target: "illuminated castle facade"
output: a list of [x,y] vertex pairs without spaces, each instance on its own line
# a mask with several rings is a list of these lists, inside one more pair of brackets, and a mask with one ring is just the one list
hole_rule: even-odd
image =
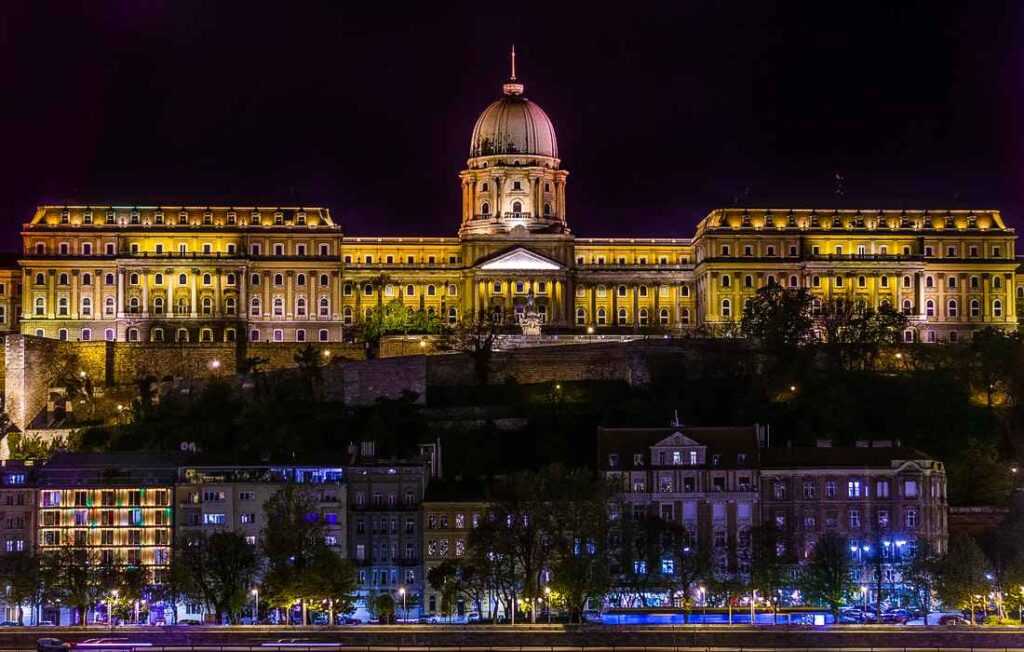
[[700,327],[719,328],[740,318],[745,302],[767,283],[808,288],[817,301],[837,298],[876,308],[886,302],[910,316],[907,340],[953,341],[984,325],[1017,327],[1016,297],[1024,297],[1024,276],[1018,280],[1014,233],[995,210],[866,210],[730,208],[714,210],[702,220],[692,238],[583,238],[573,235],[567,217],[566,182],[552,122],[539,106],[527,99],[514,71],[500,98],[485,109],[473,129],[466,169],[461,172],[462,212],[457,237],[350,237],[324,208],[292,206],[41,206],[23,230],[23,252],[6,285],[20,296],[20,309],[4,313],[5,327],[31,335],[72,340],[228,342],[233,341],[340,341],[368,312],[394,300],[435,313],[453,325],[489,313],[512,325],[531,296],[549,332],[632,332],[643,329],[677,335]]

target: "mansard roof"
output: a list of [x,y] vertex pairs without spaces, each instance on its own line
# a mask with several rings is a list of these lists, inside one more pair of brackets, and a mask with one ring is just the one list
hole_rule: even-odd
[[[725,427],[679,427],[672,426],[652,428],[598,428],[598,467],[603,470],[635,470],[659,466],[650,461],[650,448],[657,446],[688,446],[697,445],[706,447],[708,460],[715,455],[721,456],[718,468],[752,467],[756,462],[757,446],[757,426]],[[749,461],[745,464],[737,464],[737,456],[740,452],[746,454]],[[643,466],[634,466],[633,459],[635,454],[642,454]],[[618,455],[618,464],[613,469],[609,464],[610,455]]]
[[917,449],[904,447],[805,447],[788,447],[768,448],[761,451],[761,467],[765,469],[786,469],[790,468],[809,469],[820,468],[881,469],[889,469],[903,461],[921,460],[931,462],[934,457]]

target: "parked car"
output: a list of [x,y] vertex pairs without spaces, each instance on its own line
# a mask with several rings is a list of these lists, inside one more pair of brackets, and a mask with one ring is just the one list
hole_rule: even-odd
[[963,614],[959,612],[931,612],[925,616],[908,620],[905,624],[911,626],[936,626],[944,624],[943,620],[948,621],[953,618],[959,618],[963,619]]
[[911,618],[911,613],[905,609],[900,609],[891,609],[883,613],[881,622],[891,624],[900,624],[904,623]]
[[197,626],[203,624],[197,619],[183,618],[185,619],[179,619],[176,624],[184,626]]
[[941,626],[948,626],[952,627],[968,625],[969,621],[961,615],[956,615],[948,614],[940,617],[937,623]]
[[37,652],[65,652],[70,649],[70,645],[59,638],[45,637],[37,640]]

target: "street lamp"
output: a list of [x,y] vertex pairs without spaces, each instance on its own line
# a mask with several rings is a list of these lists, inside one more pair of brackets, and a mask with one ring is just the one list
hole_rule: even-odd
[[863,611],[866,612],[867,602],[867,598],[868,590],[866,586],[862,586],[861,591],[863,603]]
[[549,586],[545,586],[544,589],[547,610],[548,612],[548,624],[550,625],[552,621],[552,616],[551,612],[552,608],[551,599],[551,590]]
[[253,625],[258,624],[259,606],[259,595],[258,588],[254,587],[251,591],[251,593],[255,598],[255,604],[253,621]]
[[399,587],[399,593],[402,598],[404,619],[408,620],[407,604],[406,599],[406,591],[405,587]]
[[706,624],[706,598],[705,587],[702,585],[698,587],[701,600],[702,612],[702,624]]

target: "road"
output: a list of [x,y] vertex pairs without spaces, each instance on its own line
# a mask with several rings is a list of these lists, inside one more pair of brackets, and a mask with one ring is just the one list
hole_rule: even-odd
[[[846,625],[822,627],[681,625],[677,626],[557,626],[539,625],[491,626],[407,625],[393,626],[360,625],[344,627],[122,627],[113,632],[106,628],[3,628],[0,632],[0,650],[33,650],[39,637],[56,637],[74,644],[83,652],[106,652],[146,644],[135,652],[175,652],[182,650],[324,652],[341,649],[363,652],[467,652],[475,651],[522,652],[668,652],[698,650],[834,650],[838,648],[849,650],[1024,649],[1024,628],[956,628]],[[89,647],[79,645],[83,640],[94,639],[118,639]]]

